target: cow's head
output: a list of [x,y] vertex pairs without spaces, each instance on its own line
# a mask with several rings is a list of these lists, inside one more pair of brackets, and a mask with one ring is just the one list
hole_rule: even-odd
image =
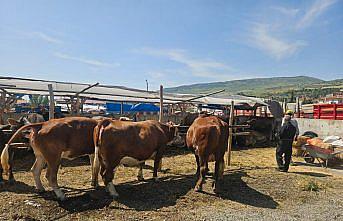
[[172,144],[179,136],[178,131],[178,127],[179,125],[174,124],[174,123],[170,121],[167,123],[166,124],[168,128],[167,134],[168,144]]
[[10,129],[13,130],[17,130],[21,127],[25,125],[30,124],[30,122],[25,118],[27,117],[22,117],[18,120],[16,120],[12,118],[8,118],[7,121],[10,126]]
[[[20,120],[16,120],[12,118],[8,118],[7,121],[10,126],[10,130],[15,131],[19,129],[20,128],[25,125],[30,124],[30,123],[26,117],[22,116],[22,117],[18,119]],[[28,130],[24,131],[22,131],[22,135],[23,134],[25,138],[28,138],[30,133],[30,131]]]

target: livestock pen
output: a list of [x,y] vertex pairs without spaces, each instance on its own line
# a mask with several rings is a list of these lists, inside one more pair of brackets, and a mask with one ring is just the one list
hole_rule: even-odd
[[[136,181],[137,168],[119,167],[116,174],[115,184],[120,195],[118,199],[114,200],[107,195],[102,183],[98,189],[92,188],[90,182],[91,170],[88,159],[82,157],[71,161],[63,160],[59,173],[59,183],[67,196],[67,200],[62,202],[58,201],[50,189],[43,193],[38,193],[34,187],[34,183],[30,169],[34,161],[33,154],[24,150],[18,150],[14,163],[14,175],[17,181],[14,186],[6,182],[0,187],[0,220],[135,220],[139,219],[150,220],[205,220],[212,219],[216,220],[231,219],[274,219],[278,220],[285,217],[289,219],[335,219],[341,216],[342,201],[341,194],[343,183],[341,174],[331,170],[324,170],[320,168],[312,168],[302,165],[292,168],[288,174],[277,172],[274,168],[274,148],[243,148],[239,150],[233,150],[230,167],[226,168],[224,175],[224,182],[222,191],[215,194],[211,189],[211,181],[205,183],[202,194],[193,191],[195,180],[196,165],[193,154],[187,149],[174,146],[169,146],[163,159],[163,164],[159,182],[152,182],[151,162],[148,162],[144,171],[145,181]],[[99,99],[120,102],[147,102],[159,104],[163,98],[162,110],[164,106],[173,105],[182,109],[183,103],[209,102],[220,101],[216,98],[200,97],[197,95],[178,95],[129,89],[122,87],[114,87],[91,84],[83,84],[12,78],[3,78],[0,84],[6,94],[3,99],[9,99],[14,93],[28,93],[58,96],[68,96],[70,101],[76,108],[71,108],[73,115],[82,115],[78,102],[82,103],[82,99]],[[167,121],[169,114],[161,110],[158,120]],[[314,183],[317,187],[314,191],[307,191],[307,187]],[[232,103],[232,99],[220,99],[228,105]],[[211,162],[209,166],[210,172],[208,176],[211,178],[213,167]],[[47,182],[43,177],[43,185],[48,186]],[[315,213],[309,213],[309,208],[313,209]],[[49,92],[48,84],[52,85]],[[44,168],[43,174],[47,172]]]

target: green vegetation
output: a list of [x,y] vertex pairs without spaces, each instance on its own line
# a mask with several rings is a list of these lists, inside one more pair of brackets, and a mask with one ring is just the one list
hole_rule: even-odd
[[49,104],[49,101],[48,96],[40,95],[32,95],[30,96],[29,97],[29,102],[32,108],[35,108],[41,106],[45,106]]
[[316,191],[314,192],[319,191],[320,188],[318,184],[314,181],[308,181],[310,182],[306,183],[307,184],[303,186],[303,190],[306,191],[310,191],[310,192],[314,191]]
[[223,89],[226,91],[220,95],[223,96],[233,94],[238,94],[242,95],[276,99],[277,100],[287,99],[289,103],[295,101],[295,97],[300,96],[305,96],[309,104],[312,100],[328,94],[338,91],[343,88],[343,79],[330,81],[326,81],[316,78],[304,76],[298,76],[296,77],[284,77],[264,78],[260,78],[219,82],[197,84],[180,86],[166,89],[167,92],[181,93],[200,94],[211,92]]

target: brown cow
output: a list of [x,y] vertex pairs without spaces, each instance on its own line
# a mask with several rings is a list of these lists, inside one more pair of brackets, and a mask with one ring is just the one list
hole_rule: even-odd
[[214,155],[215,163],[215,180],[213,184],[214,189],[215,193],[218,189],[218,181],[222,179],[224,170],[224,155],[227,148],[228,142],[228,124],[223,121],[215,116],[199,116],[193,123],[190,127],[187,133],[186,138],[187,146],[193,149],[195,156],[197,164],[197,172],[198,180],[195,187],[195,191],[202,191],[202,186],[205,180],[205,176],[207,172],[207,164],[209,160],[210,155]]
[[[81,117],[68,117],[70,118],[53,119],[49,121],[24,126],[15,133],[10,140],[3,151],[1,156],[1,160],[4,170],[9,170],[9,153],[8,153],[11,142],[16,138],[20,132],[26,129],[32,129],[30,136],[30,141],[36,157],[36,160],[31,170],[32,170],[36,186],[39,191],[44,191],[44,188],[41,182],[40,175],[45,163],[47,163],[47,170],[46,177],[50,185],[59,199],[64,201],[65,195],[60,189],[57,183],[57,174],[61,159],[62,158],[72,159],[84,155],[90,155],[94,154],[94,148],[93,133],[94,129],[97,124],[97,120]],[[96,185],[96,181],[92,178],[93,184]],[[91,165],[94,161],[91,157]]]
[[95,154],[93,177],[98,174],[99,166],[99,161],[101,166],[101,174],[106,188],[112,197],[119,197],[112,182],[114,175],[114,170],[119,164],[140,165],[145,161],[154,157],[154,167],[153,176],[156,181],[158,167],[167,143],[171,142],[175,136],[177,130],[175,126],[160,123],[157,121],[152,120],[137,122],[133,122],[114,120],[102,120],[94,130]]

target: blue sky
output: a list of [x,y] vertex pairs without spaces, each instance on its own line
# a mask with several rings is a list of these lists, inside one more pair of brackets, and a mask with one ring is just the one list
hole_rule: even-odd
[[149,81],[150,89],[157,89],[161,83],[166,87],[203,82],[210,82],[259,77],[307,75],[324,79],[343,78],[343,0],[248,1],[191,0],[99,1],[63,1],[34,1],[0,0],[0,75],[91,83],[97,82],[145,89],[145,78]]

